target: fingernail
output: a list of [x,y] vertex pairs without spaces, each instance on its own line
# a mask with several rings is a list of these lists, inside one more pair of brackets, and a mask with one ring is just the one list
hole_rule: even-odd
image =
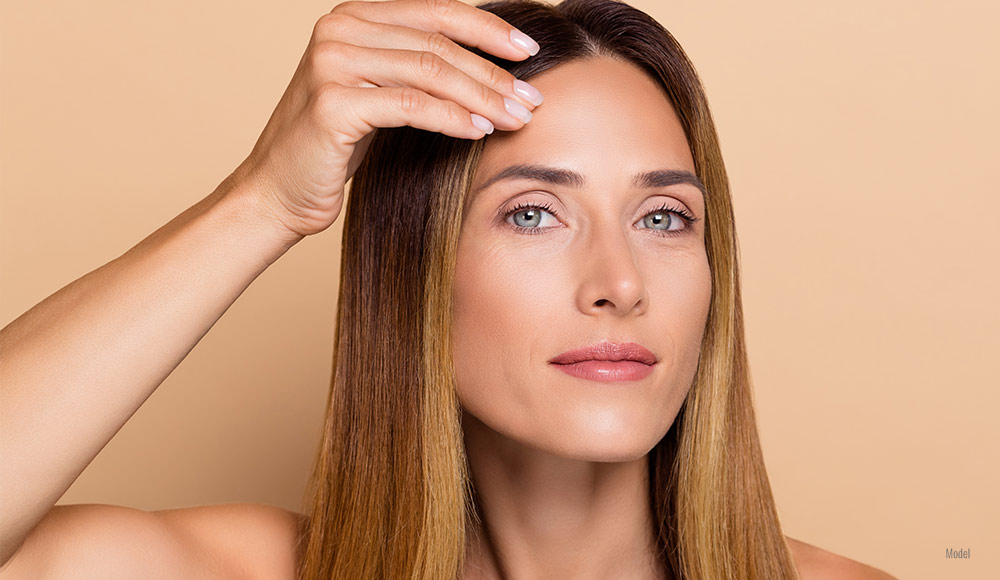
[[519,119],[524,123],[527,123],[531,120],[532,116],[531,112],[519,103],[507,97],[504,97],[504,102],[506,110],[509,114]]
[[482,116],[471,112],[471,119],[473,124],[479,129],[483,131],[487,134],[491,134],[494,130],[494,126],[489,120]]
[[539,50],[539,45],[527,35],[513,28],[510,33],[510,39],[511,43],[527,52],[531,56],[535,55]]
[[514,79],[514,92],[536,106],[540,105],[543,101],[543,97],[539,90],[531,85],[519,79]]

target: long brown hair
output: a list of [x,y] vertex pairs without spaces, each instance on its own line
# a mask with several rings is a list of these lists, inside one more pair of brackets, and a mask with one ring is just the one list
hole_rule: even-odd
[[[476,503],[465,458],[451,352],[451,291],[464,201],[486,140],[465,140],[407,127],[376,130],[368,153],[355,174],[346,206],[332,381],[323,433],[305,502],[309,521],[300,542],[300,580],[408,579],[435,580],[458,578],[462,570],[467,528]],[[535,39],[541,52],[521,62],[507,61],[473,48],[464,47],[524,80],[566,62],[600,56],[636,64],[662,86],[683,125],[699,177],[706,186],[706,250],[712,274],[711,303],[694,383],[670,430],[649,454],[650,499],[660,560],[673,577],[693,580],[798,578],[781,529],[760,450],[745,348],[736,236],[728,181],[714,125],[701,82],[682,48],[665,28],[643,12],[615,0],[567,0],[555,6],[533,1],[515,0],[479,4]]]

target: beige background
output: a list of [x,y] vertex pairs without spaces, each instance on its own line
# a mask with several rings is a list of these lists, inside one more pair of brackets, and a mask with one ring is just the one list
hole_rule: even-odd
[[[995,578],[1000,566],[1000,522],[996,358],[1000,317],[997,228],[1000,145],[998,3],[841,0],[835,3],[768,2],[636,2],[670,29],[694,61],[708,91],[734,190],[753,376],[765,455],[786,534],[885,569],[901,578]],[[116,257],[214,189],[248,154],[293,72],[317,18],[333,6],[329,2],[187,1],[5,2],[0,19],[2,58],[0,324],[6,324],[60,287]],[[244,501],[298,508],[318,434],[330,371],[341,223],[299,244],[261,275],[81,476],[59,503],[110,503],[149,509]],[[970,561],[944,560],[945,547],[971,548]]]

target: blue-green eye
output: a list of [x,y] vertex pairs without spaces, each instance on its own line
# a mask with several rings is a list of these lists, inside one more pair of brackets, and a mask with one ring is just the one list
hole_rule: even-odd
[[669,207],[667,203],[645,215],[641,221],[648,229],[652,229],[663,233],[660,235],[674,235],[687,229],[698,219],[685,209],[681,207]]
[[[667,236],[675,236],[686,232],[692,224],[700,219],[693,216],[689,211],[682,207],[672,207],[665,204],[648,213],[639,221],[647,226],[639,229],[649,229],[658,235]],[[540,226],[544,213],[550,213],[554,218],[558,215],[549,204],[543,204],[521,203],[503,214],[504,219],[509,222],[516,231],[529,234],[539,234],[550,228]]]
[[[504,214],[505,221],[514,218],[512,225],[518,231],[530,234],[542,233],[543,230],[548,228],[539,227],[544,213],[548,213],[555,217],[556,213],[549,204],[535,204],[523,203],[516,206]],[[522,219],[516,219],[522,215]]]

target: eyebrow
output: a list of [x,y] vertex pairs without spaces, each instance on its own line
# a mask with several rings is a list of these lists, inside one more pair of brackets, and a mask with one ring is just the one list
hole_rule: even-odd
[[[488,179],[474,191],[478,192],[502,180],[521,179],[528,179],[580,189],[586,185],[586,178],[581,174],[571,170],[542,165],[526,164],[516,164],[503,169]],[[639,173],[633,176],[631,185],[635,188],[649,188],[664,187],[682,183],[693,185],[701,191],[703,198],[707,201],[708,194],[707,189],[696,175],[686,170],[660,169]]]

